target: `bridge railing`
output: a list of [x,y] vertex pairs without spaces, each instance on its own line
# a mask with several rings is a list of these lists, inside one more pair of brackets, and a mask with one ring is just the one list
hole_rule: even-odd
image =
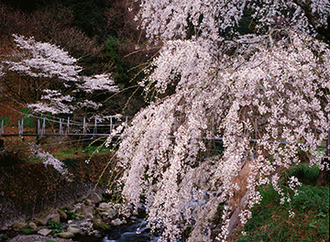
[[1,121],[0,137],[41,136],[106,136],[110,134],[115,128],[124,123],[126,123],[130,120],[130,116],[109,116],[106,121],[100,121],[96,118],[92,119],[87,119],[85,116],[81,121],[73,120],[69,117],[65,119],[62,118],[58,119],[51,119],[44,117],[36,118],[35,125],[36,126],[31,133],[31,128],[29,129],[25,126],[24,122],[24,118],[18,120],[17,132],[6,132],[4,120]]

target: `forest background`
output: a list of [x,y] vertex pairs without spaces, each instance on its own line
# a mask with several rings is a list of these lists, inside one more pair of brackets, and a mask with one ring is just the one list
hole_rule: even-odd
[[[50,42],[62,48],[79,61],[77,64],[83,67],[82,75],[92,75],[104,73],[111,73],[120,89],[125,91],[108,101],[104,108],[108,115],[118,114],[133,115],[145,104],[141,95],[142,89],[135,84],[143,78],[142,68],[148,61],[155,51],[146,48],[146,40],[142,31],[137,29],[136,23],[133,19],[134,11],[128,12],[128,4],[133,5],[125,1],[60,1],[9,1],[3,0],[0,4],[0,46],[1,56],[8,55],[15,47],[12,34],[31,37],[40,42]],[[28,94],[23,92],[23,87],[20,94],[16,91],[10,92],[15,100],[22,102],[23,97],[27,99]],[[1,106],[1,113],[6,114],[8,108]],[[98,100],[104,100],[108,98],[99,94]],[[130,105],[126,105],[128,100],[131,100]],[[19,88],[10,87],[15,91]],[[20,83],[13,81],[12,85]]]
[[[132,116],[142,107],[146,105],[141,87],[137,83],[145,75],[140,71],[156,51],[147,49],[146,39],[142,31],[137,29],[136,23],[133,19],[135,12],[128,12],[129,2],[120,0],[112,1],[97,0],[77,1],[12,1],[0,0],[0,61],[5,61],[19,49],[13,35],[31,37],[38,43],[50,43],[58,48],[68,52],[68,55],[78,60],[76,64],[82,67],[81,75],[90,76],[109,72],[121,91],[115,94],[101,91],[91,97],[95,101],[103,104],[99,114],[112,115],[119,114],[127,116]],[[97,149],[102,141],[96,141],[89,138],[82,141],[78,138],[58,137],[42,137],[38,142],[44,151],[37,149],[31,152],[32,145],[35,141],[34,137],[24,137],[5,138],[1,137],[1,143],[0,168],[0,202],[3,206],[1,211],[10,212],[12,208],[10,204],[18,205],[17,215],[31,216],[41,211],[54,203],[59,194],[68,187],[78,191],[83,184],[107,184],[110,179],[108,172],[113,166],[108,166],[107,171],[100,181],[100,175],[107,165],[112,156],[110,149]],[[21,85],[22,78],[14,72],[8,79],[0,84],[0,126],[3,121],[5,134],[17,134],[17,121],[24,119],[25,132],[34,134],[36,123],[31,110],[27,108],[27,103],[33,103],[35,97],[27,85]],[[59,175],[58,171],[62,171],[61,166],[69,169],[74,175],[71,183]],[[15,213],[15,209],[13,214],[7,217],[5,213],[1,213],[0,226]],[[90,112],[83,115],[92,116],[97,112]],[[44,165],[46,161],[55,163]],[[71,199],[66,194],[63,199]],[[59,116],[65,118],[71,115]],[[88,164],[84,161],[91,159]],[[74,115],[81,115],[77,111]],[[54,164],[59,170],[54,169]]]

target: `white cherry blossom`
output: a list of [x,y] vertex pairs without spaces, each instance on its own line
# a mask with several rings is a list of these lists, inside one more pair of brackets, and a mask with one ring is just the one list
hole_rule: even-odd
[[[27,104],[34,112],[41,113],[45,113],[58,114],[62,113],[71,114],[75,111],[84,108],[89,108],[97,110],[103,105],[88,99],[95,91],[112,92],[119,92],[118,88],[109,74],[102,74],[91,76],[81,76],[82,67],[76,64],[78,60],[70,56],[68,52],[63,50],[57,46],[49,43],[44,43],[36,41],[33,37],[28,38],[17,35],[13,35],[15,41],[17,45],[18,51],[11,54],[9,60],[2,61],[1,69],[1,76],[5,76],[5,73],[13,72],[29,80],[27,85],[32,85],[38,95],[35,97],[35,102]],[[84,93],[85,100],[78,99],[76,94],[80,94]]]
[[[125,171],[123,178],[123,194],[128,204],[140,205],[142,193],[147,207],[149,225],[154,229],[161,229],[163,238],[176,242],[188,226],[193,228],[187,241],[210,241],[215,215],[219,206],[231,199],[238,185],[234,182],[246,161],[250,161],[250,173],[247,180],[247,207],[240,215],[243,225],[251,216],[250,209],[262,199],[257,187],[270,183],[282,197],[283,203],[287,198],[279,186],[277,170],[299,164],[298,148],[311,153],[310,164],[318,164],[323,170],[322,155],[317,150],[327,136],[328,129],[327,114],[330,109],[330,51],[328,45],[314,38],[321,28],[327,29],[330,6],[328,0],[295,1],[277,0],[244,1],[186,0],[141,0],[141,12],[137,16],[151,41],[162,42],[162,47],[151,68],[145,72],[150,74],[141,84],[148,93],[156,92],[161,98],[156,98],[149,106],[138,113],[123,133],[122,140],[117,154]],[[236,29],[248,7],[253,11],[252,17],[256,25],[254,34],[242,35]],[[226,239],[231,208],[226,205],[222,212],[222,230],[217,238]],[[212,139],[223,140],[224,152],[217,155],[207,152]],[[290,179],[290,189],[300,184],[294,177]]]

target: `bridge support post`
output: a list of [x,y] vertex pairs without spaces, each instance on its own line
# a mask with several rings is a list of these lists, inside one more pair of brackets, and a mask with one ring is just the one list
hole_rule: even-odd
[[18,135],[21,136],[23,135],[23,131],[24,127],[23,129],[24,119],[22,118],[21,122],[19,119],[18,122]]
[[67,125],[66,134],[69,134],[70,130],[70,117],[68,117],[67,121]]
[[110,133],[109,131],[110,135],[112,133],[113,125],[113,117],[110,117]]
[[59,134],[63,134],[62,120],[61,118],[59,121]]
[[97,119],[95,118],[94,128],[93,133],[95,136],[97,133]]
[[86,134],[87,132],[86,118],[84,116],[83,121],[83,134]]

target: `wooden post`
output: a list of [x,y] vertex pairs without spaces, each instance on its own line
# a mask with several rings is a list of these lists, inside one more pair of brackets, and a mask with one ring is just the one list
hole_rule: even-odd
[[63,119],[60,119],[59,124],[59,134],[63,134],[62,120]]
[[45,116],[43,119],[42,130],[43,131],[41,131],[44,136],[45,132]]
[[84,116],[83,121],[83,134],[86,134],[87,132],[86,122],[86,118]]
[[97,120],[95,117],[95,122],[94,127],[93,134],[97,134]]
[[70,130],[70,117],[68,117],[67,121],[67,125],[66,134],[69,134]]
[[113,117],[110,117],[110,135],[112,133],[113,125]]
[[24,125],[23,127],[24,123],[24,119],[22,117],[21,126],[21,135],[23,135]]
[[22,117],[21,123],[19,119],[18,121],[18,135],[21,136],[23,135],[23,128],[24,120]]
[[40,135],[40,121],[38,118],[37,123],[37,134]]

